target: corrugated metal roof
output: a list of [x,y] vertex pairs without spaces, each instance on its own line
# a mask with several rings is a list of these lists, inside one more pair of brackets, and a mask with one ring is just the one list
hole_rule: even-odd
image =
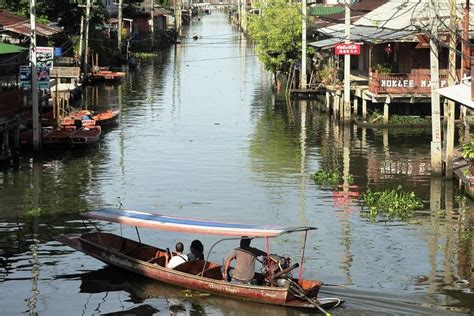
[[154,17],[155,16],[168,15],[172,15],[173,13],[169,10],[162,8],[155,8],[153,12]]
[[[429,21],[429,0],[390,0],[390,1],[368,13],[359,19],[354,25],[365,26],[379,27],[397,30],[416,30],[420,27],[425,28]],[[437,14],[441,21],[440,26],[440,30],[446,29],[449,25],[450,5],[448,0],[438,0],[438,10]],[[457,16],[462,17],[464,1],[457,0]],[[474,13],[471,9],[470,20],[474,20]],[[471,28],[473,27],[471,23]]]
[[449,87],[442,88],[438,90],[439,94],[445,97],[454,101],[462,104],[474,110],[474,101],[472,101],[471,92],[471,86],[472,82],[466,82],[461,84],[460,84]]
[[[24,17],[18,16],[4,10],[0,10],[0,25],[2,25],[4,30],[19,34],[26,35],[30,35],[30,20]],[[36,23],[36,31],[38,36],[49,37],[55,34],[62,32],[61,28],[49,26],[40,23]]]
[[331,48],[336,44],[341,42],[341,40],[336,38],[328,38],[330,39],[326,39],[318,41],[308,43],[308,45],[318,48],[323,49]]
[[[362,16],[372,11],[376,8],[388,2],[388,0],[360,0],[360,2],[353,3],[350,7],[351,9],[351,24],[358,20]],[[315,21],[314,26],[319,27],[324,27],[333,24],[344,23],[345,14],[343,9],[337,13],[321,16],[321,18]],[[337,6],[341,8],[341,6]]]
[[3,43],[0,42],[0,55],[9,54],[15,54],[23,52],[26,48],[14,45]]
[[[416,42],[418,41],[412,31],[401,30],[397,30],[382,28],[366,26],[351,26],[350,39],[352,41],[376,42],[385,41],[411,41]],[[345,25],[343,24],[337,24],[328,27],[319,29],[319,32],[331,37],[338,39],[339,42],[345,39],[345,31],[344,33]]]

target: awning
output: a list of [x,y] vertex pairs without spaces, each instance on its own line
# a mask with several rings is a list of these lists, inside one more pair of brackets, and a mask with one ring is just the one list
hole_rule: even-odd
[[460,84],[449,87],[442,88],[438,90],[439,94],[449,99],[459,103],[472,109],[474,109],[474,103],[472,100],[471,90],[471,86],[472,82],[465,82]]
[[27,50],[27,48],[19,46],[8,44],[0,42],[0,55],[9,54],[17,54]]
[[150,213],[150,212],[126,210],[114,208],[102,208],[96,210],[90,211],[84,214],[85,217],[139,227],[168,231],[173,231],[187,233],[206,234],[230,236],[241,237],[239,236],[258,237],[275,237],[285,233],[317,229],[313,227],[299,227],[293,228],[274,226],[247,224],[243,224],[220,222],[170,216]]
[[330,39],[326,39],[318,41],[308,43],[308,45],[318,48],[323,49],[328,49],[333,48],[336,44],[341,42],[341,40],[337,38],[328,38]]

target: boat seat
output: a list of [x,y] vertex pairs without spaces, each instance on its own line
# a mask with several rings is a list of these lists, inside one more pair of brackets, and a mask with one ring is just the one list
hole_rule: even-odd
[[223,279],[222,272],[222,266],[220,265],[208,269],[204,271],[205,272],[201,275],[204,277],[213,279],[217,280],[221,280]]
[[154,258],[158,250],[157,248],[149,246],[145,246],[143,247],[139,247],[131,250],[125,253],[126,256],[129,256],[135,258],[139,260],[148,261]]
[[158,265],[164,267],[165,267],[166,259],[166,257],[164,256],[159,256],[161,257],[157,257],[152,259],[148,261],[149,263]]
[[190,274],[196,275],[203,271],[203,267],[204,269],[204,264],[206,265],[205,269],[208,269],[212,264],[203,260],[190,260],[192,261],[187,261],[180,264],[174,268],[174,270],[187,273]]

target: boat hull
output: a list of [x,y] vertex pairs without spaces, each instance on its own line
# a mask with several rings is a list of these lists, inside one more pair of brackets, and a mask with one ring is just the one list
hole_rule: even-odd
[[44,136],[43,137],[43,144],[47,146],[66,146],[70,144],[70,136],[71,136],[77,131],[75,127],[71,126],[65,126],[58,130],[54,130],[50,132],[50,133]]
[[[206,265],[204,276],[198,276],[201,269],[194,269],[195,274],[180,271],[179,266],[174,270],[163,267],[165,265],[156,263],[161,257],[153,259],[153,254],[149,254],[152,258],[147,261],[148,257],[140,258],[133,257],[116,249],[112,249],[99,244],[98,240],[109,240],[110,236],[121,238],[122,249],[124,244],[128,247],[133,247],[132,243],[136,243],[136,249],[150,249],[164,255],[164,250],[144,245],[112,234],[99,233],[93,238],[89,238],[91,233],[80,236],[73,236],[63,235],[56,237],[57,240],[84,253],[100,260],[107,264],[128,270],[156,280],[190,289],[201,291],[218,295],[270,304],[299,308],[309,308],[314,309],[313,305],[295,298],[289,293],[288,288],[251,285],[243,285],[233,284],[222,280],[221,270],[221,266],[211,263],[203,263]],[[337,299],[332,299],[321,302],[323,308],[330,308],[338,305],[342,302]],[[320,281],[312,281],[315,286],[309,290],[315,299],[321,283]],[[84,238],[88,234],[88,238]]]
[[84,127],[78,130],[77,132],[70,136],[70,140],[73,146],[88,146],[97,144],[99,142],[101,134],[101,127],[99,126],[90,126],[88,127]]
[[118,123],[118,119],[120,114],[120,110],[107,110],[107,111],[100,113],[97,114],[92,117],[96,122],[96,124],[101,126],[104,127],[110,126]]

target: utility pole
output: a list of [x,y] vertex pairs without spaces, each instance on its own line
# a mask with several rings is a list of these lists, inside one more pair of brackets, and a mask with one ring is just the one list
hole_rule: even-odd
[[88,57],[89,49],[88,45],[89,35],[89,26],[90,16],[91,0],[87,0],[86,4],[86,8],[85,29],[85,34],[84,53],[83,72],[84,76],[87,76],[88,70]]
[[83,50],[84,32],[84,17],[81,13],[80,31],[79,49],[78,55],[79,57],[79,61],[83,60],[82,59],[83,54]]
[[432,131],[431,154],[431,172],[432,176],[442,176],[441,135],[440,110],[440,102],[438,90],[439,88],[439,60],[438,58],[439,54],[437,42],[438,30],[437,12],[438,12],[438,0],[429,0],[429,7],[431,31],[430,40],[430,65],[431,87],[431,99],[432,121]]
[[301,60],[300,81],[300,89],[306,89],[307,85],[306,64],[306,57],[307,51],[306,53],[307,47],[306,48],[307,27],[306,23],[307,13],[307,2],[306,0],[302,0],[302,51]]
[[119,53],[119,58],[121,58],[121,51],[122,33],[122,12],[123,0],[119,0],[118,5],[118,24],[117,37],[118,41],[117,42],[117,46]]
[[240,29],[241,25],[241,1],[243,0],[238,0],[237,3],[237,8],[238,18],[237,23],[238,21],[238,26]]
[[[350,59],[351,59],[349,54],[345,54],[344,57],[344,106],[343,113],[344,121],[349,121],[351,116],[350,90],[350,84],[351,86],[350,77]],[[350,16],[350,9],[349,4],[347,0],[345,2],[345,44],[348,45],[350,44],[350,23],[351,25]]]
[[469,33],[469,22],[470,6],[470,2],[471,1],[467,0],[464,8],[463,21],[462,45],[462,57],[461,78],[463,78],[466,73],[466,72],[470,67],[470,56]]
[[33,135],[33,147],[36,152],[40,151],[41,147],[41,131],[39,119],[38,96],[38,91],[37,72],[36,68],[37,58],[36,35],[36,28],[35,21],[36,17],[35,6],[35,0],[30,0],[30,54],[31,76],[32,105]]
[[[462,51],[461,66],[461,80],[463,81],[467,73],[470,66],[470,57],[469,34],[469,25],[470,5],[470,1],[466,0],[465,6],[463,12],[463,18],[462,46],[461,53]],[[465,131],[464,136],[464,141],[470,141],[470,129],[469,125],[467,121],[467,107],[463,106],[461,108],[461,117]]]
[[[454,138],[455,102],[451,100],[447,100],[447,112],[445,115],[447,122],[446,143],[446,162],[445,175],[446,179],[453,179],[453,162]],[[456,53],[457,31],[456,2],[456,0],[450,0],[450,25],[449,48],[449,67],[448,86],[454,86],[456,81]]]
[[181,4],[178,2],[181,0],[174,0],[174,4],[175,22],[176,34],[177,38],[181,36],[181,27],[182,23],[181,10]]

